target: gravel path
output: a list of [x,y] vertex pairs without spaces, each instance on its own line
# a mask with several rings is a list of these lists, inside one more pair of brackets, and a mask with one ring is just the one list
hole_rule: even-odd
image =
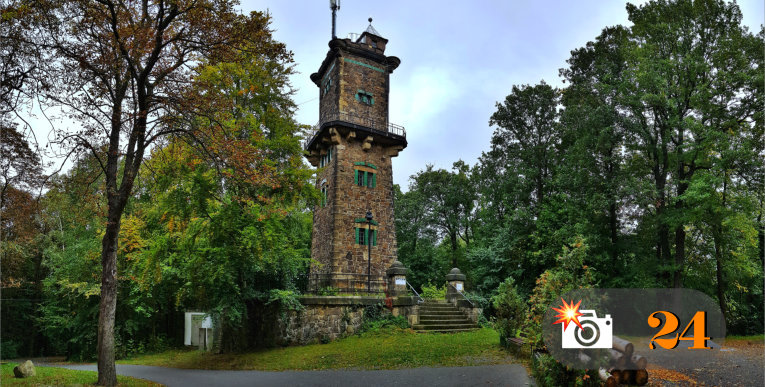
[[[751,342],[734,340],[724,342],[722,348],[706,356],[699,366],[663,367],[661,355],[647,353],[643,354],[649,359],[649,384],[653,386],[693,386],[697,385],[716,386],[765,386],[765,346],[763,342]],[[677,350],[686,350],[679,345]],[[663,351],[669,353],[672,351]]]
[[714,362],[698,369],[686,370],[689,375],[701,384],[721,386],[765,386],[765,361],[764,346],[762,342],[756,343],[726,343],[718,353]]
[[[133,365],[117,365],[117,374],[149,380],[169,386],[334,386],[509,386],[528,386],[533,384],[523,366],[516,364],[503,364],[499,365],[466,367],[422,368],[395,370],[357,371],[347,370],[313,371],[288,371],[280,372],[258,371],[239,371],[195,370]],[[96,370],[96,365],[53,365],[60,367],[77,370]]]

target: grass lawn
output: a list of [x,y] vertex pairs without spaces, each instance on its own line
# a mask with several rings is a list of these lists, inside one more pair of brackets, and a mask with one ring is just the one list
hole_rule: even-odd
[[726,336],[725,340],[728,341],[728,340],[737,341],[760,342],[764,342],[765,340],[765,335],[761,334],[759,335],[754,335],[744,336],[734,335]]
[[461,366],[494,364],[515,362],[513,358],[499,344],[499,335],[495,330],[486,328],[476,331],[453,334],[415,333],[411,329],[385,328],[377,332],[371,332],[338,340],[327,344],[318,344],[271,349],[248,353],[219,355],[193,350],[173,350],[151,355],[141,356],[118,362],[124,364],[152,365],[179,368],[235,370],[273,370],[372,369],[392,369],[431,366]]
[[[57,386],[64,385],[69,386],[73,385],[86,386],[93,386],[97,381],[97,373],[93,371],[80,371],[70,370],[52,367],[43,367],[35,366],[36,376],[28,378],[14,378],[13,369],[18,363],[3,363],[0,374],[0,383],[4,386],[46,386],[53,385]],[[118,376],[118,382],[120,386],[161,386],[161,384],[139,379],[123,376]]]

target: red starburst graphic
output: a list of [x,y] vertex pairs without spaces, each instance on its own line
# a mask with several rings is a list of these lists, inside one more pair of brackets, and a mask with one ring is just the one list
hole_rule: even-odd
[[578,310],[582,301],[580,299],[575,306],[572,299],[569,305],[565,300],[561,299],[562,303],[561,308],[551,308],[556,311],[560,313],[554,317],[560,318],[552,324],[564,323],[564,330],[567,329],[568,324],[573,321],[581,329],[583,329],[578,319],[578,317],[582,315]]

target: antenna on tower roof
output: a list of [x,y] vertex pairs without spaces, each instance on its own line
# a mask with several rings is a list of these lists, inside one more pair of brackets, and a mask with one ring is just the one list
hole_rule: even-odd
[[336,11],[340,9],[340,0],[330,0],[330,8],[332,11],[332,39],[336,39]]

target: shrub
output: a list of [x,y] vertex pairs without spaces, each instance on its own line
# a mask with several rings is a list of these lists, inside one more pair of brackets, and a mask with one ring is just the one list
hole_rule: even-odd
[[21,344],[12,340],[7,340],[2,342],[2,344],[0,347],[0,357],[3,359],[12,359],[18,357],[18,349]]
[[539,354],[533,358],[532,367],[532,374],[539,386],[600,386],[601,384],[597,371],[592,370],[590,371],[575,369],[570,369],[559,363],[550,354]]
[[426,299],[445,299],[446,295],[446,285],[444,285],[440,288],[428,282],[428,284],[422,286],[422,292],[421,296]]
[[361,327],[360,325],[358,332],[360,334],[367,332],[379,332],[382,328],[389,327],[404,329],[409,327],[407,319],[402,316],[394,317],[381,302],[377,304],[368,306],[364,310]]
[[496,313],[496,320],[495,327],[500,335],[500,342],[505,344],[507,339],[517,337],[518,333],[525,319],[527,306],[525,301],[519,294],[512,278],[507,278],[504,282],[500,284],[496,295],[492,297],[491,301]]
[[533,347],[542,347],[544,344],[542,336],[542,323],[544,316],[551,304],[559,299],[560,295],[574,289],[591,288],[594,284],[592,269],[583,263],[588,249],[581,238],[575,238],[571,248],[565,247],[562,254],[556,257],[557,265],[545,271],[536,281],[536,285],[529,298],[527,314],[523,324],[523,331]]

